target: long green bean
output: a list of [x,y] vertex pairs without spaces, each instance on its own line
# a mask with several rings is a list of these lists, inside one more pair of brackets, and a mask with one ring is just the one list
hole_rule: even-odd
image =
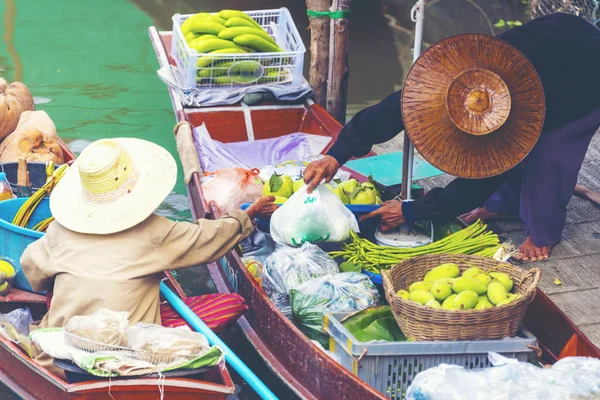
[[386,269],[407,259],[426,254],[474,254],[491,258],[501,246],[498,236],[492,232],[486,230],[488,226],[479,221],[440,240],[427,245],[413,248],[401,248],[378,245],[360,237],[356,233],[351,232],[352,242],[343,246],[342,250],[329,253],[333,257],[341,257],[356,264],[360,264],[366,270],[379,273],[381,269]]

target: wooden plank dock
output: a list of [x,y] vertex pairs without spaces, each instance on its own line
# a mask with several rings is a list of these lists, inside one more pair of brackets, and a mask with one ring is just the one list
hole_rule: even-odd
[[[553,249],[550,260],[521,264],[525,268],[536,266],[542,268],[541,288],[552,300],[595,345],[600,347],[600,207],[591,201],[574,196],[569,204],[567,214],[567,222],[561,242]],[[593,139],[580,172],[579,183],[592,190],[600,192],[600,138],[600,129]],[[525,238],[524,226],[521,221],[494,221],[487,224],[503,238],[509,239],[516,245],[521,244]],[[443,186],[452,180],[450,176],[446,175],[425,179],[415,182],[427,190],[439,186]],[[393,143],[376,146],[374,150],[379,153],[395,151],[403,145],[397,138]],[[555,279],[562,283],[557,286]]]

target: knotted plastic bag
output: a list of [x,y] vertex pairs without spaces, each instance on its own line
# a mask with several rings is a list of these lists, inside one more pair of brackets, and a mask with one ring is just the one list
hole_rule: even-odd
[[306,190],[308,186],[304,186],[295,193],[272,215],[270,223],[270,232],[274,240],[279,243],[283,243],[292,246],[300,246],[305,243],[334,242],[342,242],[348,238],[351,230],[359,232],[358,223],[353,213],[342,203],[340,199],[325,186],[320,185],[309,195]]
[[289,292],[303,283],[312,279],[328,275],[332,275],[338,273],[339,269],[336,262],[320,248],[315,245],[308,243],[304,243],[300,248],[296,248],[285,246],[281,246],[274,251],[266,260],[263,275],[263,287],[265,291],[281,311],[290,319],[292,319],[292,313],[289,301]]
[[322,331],[324,313],[351,312],[362,310],[379,304],[379,294],[377,289],[366,275],[353,272],[334,274],[306,281],[290,292],[293,314],[305,334],[311,339],[316,340],[326,346],[328,342],[327,336]]
[[241,204],[253,202],[262,196],[263,182],[259,177],[260,170],[256,169],[248,170],[240,168],[228,168],[216,171],[211,180],[202,185],[204,195],[207,202],[214,201],[219,208],[224,213],[228,213],[240,208]]

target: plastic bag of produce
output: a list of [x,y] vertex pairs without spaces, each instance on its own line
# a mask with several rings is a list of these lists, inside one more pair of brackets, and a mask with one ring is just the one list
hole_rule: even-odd
[[376,288],[366,275],[359,273],[349,272],[326,276],[307,281],[290,292],[293,314],[305,334],[311,339],[316,340],[326,346],[328,342],[327,337],[323,332],[323,313],[328,312],[332,313],[339,312],[353,312],[377,305],[379,301],[379,295]]
[[272,253],[266,260],[263,273],[263,287],[265,291],[283,313],[290,319],[292,319],[292,313],[289,298],[289,292],[303,283],[315,278],[338,273],[339,271],[337,264],[330,256],[318,247],[309,243],[305,243],[302,247],[296,248],[285,246],[281,246]]
[[228,168],[216,171],[212,179],[202,184],[202,187],[206,202],[214,201],[219,208],[224,213],[228,213],[237,209],[244,203],[253,202],[262,196],[263,182],[258,176],[260,172],[258,169],[248,170],[241,168]]
[[332,242],[342,242],[348,238],[351,230],[359,232],[358,223],[353,213],[342,203],[340,199],[325,186],[319,185],[313,193],[307,194],[305,185],[295,193],[280,207],[273,214],[270,221],[270,231],[273,238],[276,242],[294,246],[299,246],[305,243]]
[[406,393],[406,400],[452,400],[475,399],[547,400],[556,400],[598,398],[600,394],[600,360],[586,357],[570,357],[562,359],[549,368],[540,368],[528,363],[505,358],[495,353],[489,353],[489,359],[495,367],[473,370],[468,370],[460,366],[443,364],[426,370],[417,375]]

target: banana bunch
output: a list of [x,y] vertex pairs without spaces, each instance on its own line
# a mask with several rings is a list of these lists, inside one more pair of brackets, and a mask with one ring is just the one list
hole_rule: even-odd
[[42,232],[46,232],[47,229],[50,224],[50,223],[54,221],[54,217],[50,217],[46,219],[41,221],[32,228],[32,230]]
[[[261,67],[267,67],[272,63],[268,60],[261,60],[261,66],[257,62],[245,61],[232,61],[230,55],[235,54],[240,54],[272,52],[280,52],[284,51],[270,35],[252,18],[243,12],[235,10],[223,10],[216,14],[200,13],[194,15],[183,22],[181,26],[182,32],[189,47],[194,49],[199,53],[208,54],[199,58],[197,62],[197,82],[202,83],[224,84],[239,83],[253,83],[260,72]],[[280,81],[285,72],[281,73],[277,67],[272,71],[266,71],[257,83],[271,83]],[[229,55],[221,58],[215,56],[219,54]],[[235,65],[232,78],[230,68]]]
[[[38,190],[24,202],[17,212],[11,224],[22,227],[26,227],[33,213],[44,197],[52,191],[56,185],[65,174],[68,168],[67,164],[63,164],[57,170],[53,172],[51,178],[49,178],[42,188]],[[48,174],[49,167],[47,163],[47,172]]]

